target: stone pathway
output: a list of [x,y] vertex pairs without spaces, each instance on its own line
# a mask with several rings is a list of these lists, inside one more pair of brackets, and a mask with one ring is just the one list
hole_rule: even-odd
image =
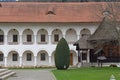
[[12,70],[17,73],[16,74],[16,75],[13,76],[7,79],[8,80],[54,80],[54,76],[53,75],[50,71],[51,70]]

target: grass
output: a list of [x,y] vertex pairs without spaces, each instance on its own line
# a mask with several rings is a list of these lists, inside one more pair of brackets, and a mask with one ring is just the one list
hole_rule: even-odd
[[57,79],[58,80],[110,80],[110,76],[113,74],[115,76],[116,80],[120,80],[120,68],[115,68],[106,67],[102,68],[82,68],[76,69],[62,70],[54,70],[52,71]]

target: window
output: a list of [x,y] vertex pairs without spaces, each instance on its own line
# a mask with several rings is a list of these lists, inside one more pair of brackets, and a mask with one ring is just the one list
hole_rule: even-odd
[[27,42],[32,42],[32,35],[30,34],[28,35],[27,36]]
[[46,60],[46,56],[45,53],[41,53],[41,61],[45,61]]
[[45,34],[41,34],[41,42],[45,42],[46,38],[45,39]]
[[0,61],[3,61],[3,54],[0,54]]
[[32,56],[31,53],[27,53],[27,61],[31,61],[32,60]]
[[0,42],[3,42],[4,40],[4,35],[0,35]]
[[59,36],[60,35],[56,34],[54,36],[54,42],[58,42],[59,40]]
[[12,61],[13,60],[14,61],[18,61],[18,54],[17,53],[13,53]]
[[13,35],[13,42],[18,42],[18,35]]

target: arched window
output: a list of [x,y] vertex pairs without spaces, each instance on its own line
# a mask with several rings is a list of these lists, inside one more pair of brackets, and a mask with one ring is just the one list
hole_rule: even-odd
[[0,61],[3,61],[3,54],[1,52],[0,57]]
[[81,37],[89,37],[91,34],[90,30],[86,28],[85,28],[83,29],[82,29],[80,33],[81,35]]
[[31,53],[27,53],[27,57],[26,55],[27,59],[26,57],[27,60],[25,61],[32,61],[32,54]]
[[12,60],[14,61],[18,61],[18,54],[17,53],[13,53],[12,56]]
[[40,58],[41,56],[41,61],[45,61],[46,59],[46,54],[45,53],[41,53]]

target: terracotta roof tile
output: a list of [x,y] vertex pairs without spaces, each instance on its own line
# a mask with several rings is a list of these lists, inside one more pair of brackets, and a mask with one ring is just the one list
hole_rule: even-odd
[[[99,12],[97,8],[96,10],[97,6],[98,8],[105,3],[97,3],[93,2],[85,3],[87,2],[83,3],[57,3],[51,2],[53,3],[48,2],[44,3],[40,2],[2,2],[0,3],[2,6],[0,8],[0,22],[97,22],[101,21],[101,18],[97,18],[95,14],[97,13],[95,12]],[[55,13],[53,14],[48,14],[49,10],[50,12],[51,13]]]

